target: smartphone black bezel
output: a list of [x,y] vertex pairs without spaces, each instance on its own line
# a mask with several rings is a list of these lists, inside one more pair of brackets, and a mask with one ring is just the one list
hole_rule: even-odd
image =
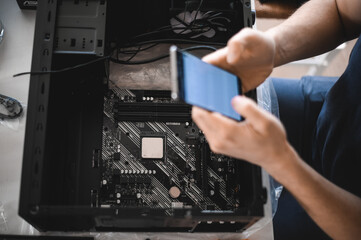
[[[175,93],[176,99],[180,100],[185,103],[187,103],[185,100],[184,79],[184,75],[183,70],[184,72],[183,63],[183,55],[193,55],[181,50],[174,46],[172,46],[170,50],[171,54],[171,65],[173,68],[171,67],[171,69],[173,77],[173,81],[176,81],[176,87],[173,87],[172,91]],[[238,95],[242,95],[242,83],[240,78],[232,73],[231,74],[235,76],[236,76],[238,85]],[[243,119],[241,115],[239,119],[238,119],[225,115],[221,114],[224,116],[237,121],[242,121]],[[208,111],[213,112],[213,110],[208,109],[201,106],[198,106]],[[225,70],[220,68],[214,65],[212,65],[216,68],[217,68],[222,71],[227,71]],[[172,54],[175,54],[175,57],[172,58]]]

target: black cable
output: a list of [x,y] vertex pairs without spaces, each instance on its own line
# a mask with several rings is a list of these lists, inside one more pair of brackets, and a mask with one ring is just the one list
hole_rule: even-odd
[[156,44],[153,44],[144,48],[142,48],[138,51],[139,50],[132,50],[120,51],[120,50],[119,48],[118,55],[119,53],[124,54],[134,54],[136,52],[138,53],[149,49],[154,47],[158,45],[158,43],[154,43]]
[[165,58],[169,56],[169,54],[165,54],[154,58],[149,59],[140,61],[128,61],[120,60],[112,58],[110,58],[110,62],[111,61],[115,63],[126,65],[136,65],[145,64],[157,61]]
[[[126,61],[128,62],[132,60],[139,52],[141,48],[141,46],[138,46],[138,49],[134,52],[132,56],[129,57]],[[119,59],[118,57],[117,59]]]
[[[192,25],[194,24],[190,25],[188,24],[184,22],[185,23],[181,22],[186,26],[182,28],[178,28],[180,29],[184,29],[180,32],[175,34],[180,35],[181,35],[188,30],[192,31],[191,32],[191,33],[198,29],[203,29],[202,33],[204,33],[210,30],[211,28],[209,22],[207,20],[203,20],[206,24],[201,26],[195,27]],[[179,18],[175,17],[174,17],[176,20],[181,21]],[[199,34],[199,32],[196,33]],[[205,29],[206,28],[208,29]]]
[[24,72],[13,75],[13,77],[18,77],[24,75],[29,75],[27,74],[34,75],[41,75],[48,74],[59,73],[68,71],[87,66],[97,62],[99,62],[110,58],[110,56],[105,56],[85,63],[79,64],[74,66],[61,69],[57,70],[45,71],[38,71]]
[[[126,65],[138,65],[150,63],[163,59],[169,57],[169,54],[165,54],[152,58],[148,59],[139,61],[126,61],[113,58],[110,58],[110,62],[111,61],[115,63]],[[217,49],[215,47],[204,45],[200,46],[194,46],[182,49],[179,50],[182,51],[192,51],[201,49],[205,49],[213,51],[216,51]]]
[[[137,35],[131,38],[133,39],[133,40],[138,38],[146,36],[155,34],[160,33],[177,30],[184,30],[179,33],[175,33],[178,34],[182,34],[184,31],[189,30],[200,29],[204,28],[203,26],[199,27],[193,27],[192,25],[188,24],[176,16],[173,18],[180,22],[180,23],[174,26],[170,25],[162,27],[153,31]],[[178,25],[182,25],[185,27],[174,27]],[[202,19],[202,20],[206,20],[209,18],[204,18],[206,19]],[[163,28],[165,29],[162,29]]]
[[195,16],[192,22],[192,27],[197,19],[197,16],[199,12],[201,7],[202,7],[203,1],[204,0],[201,0],[196,12]]
[[184,39],[154,39],[156,40],[151,40],[140,42],[136,42],[129,45],[125,47],[130,47],[135,46],[148,44],[153,43],[179,43],[198,44],[208,44],[218,46],[226,46],[226,44],[225,43],[217,42],[209,42],[192,40]]
[[194,46],[181,49],[179,50],[183,52],[184,51],[190,51],[204,49],[213,51],[217,51],[218,49],[214,47],[206,45],[202,45],[198,46]]
[[157,33],[168,32],[166,31],[171,31],[172,29],[171,25],[169,25],[169,28],[162,29],[160,30],[156,30],[149,32],[148,32],[134,36],[134,37],[131,38],[134,39],[150,35]]

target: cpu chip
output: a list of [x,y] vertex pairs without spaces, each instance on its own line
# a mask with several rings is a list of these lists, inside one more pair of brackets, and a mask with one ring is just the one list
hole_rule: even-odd
[[141,142],[141,157],[144,159],[163,159],[164,157],[164,146],[165,142],[163,141],[166,140],[162,137],[142,137]]

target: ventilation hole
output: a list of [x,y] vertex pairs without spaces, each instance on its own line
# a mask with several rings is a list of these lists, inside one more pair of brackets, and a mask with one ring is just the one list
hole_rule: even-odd
[[38,111],[40,112],[44,112],[45,110],[45,109],[43,105],[39,105]]
[[37,175],[39,171],[39,165],[37,161],[36,161],[34,165],[34,174]]
[[56,37],[55,40],[54,47],[55,49],[58,48],[59,42],[59,37]]
[[47,67],[43,67],[42,70],[44,72],[48,71],[47,70]]
[[74,4],[77,5],[79,4],[79,0],[74,0]]
[[48,12],[48,16],[47,19],[49,23],[51,20],[51,11]]
[[44,81],[41,85],[41,94],[44,94],[45,90],[45,85]]
[[45,56],[49,56],[49,50],[48,49],[44,49],[43,52],[44,57]]
[[126,136],[129,136],[131,134],[128,132],[126,132]]
[[103,41],[100,39],[98,39],[97,42],[97,47],[102,47],[103,45]]
[[[38,205],[34,205],[32,206],[31,206],[30,210],[30,214],[35,215],[37,215],[39,212],[39,207]],[[34,181],[33,184],[33,186],[37,187],[39,185],[38,181]]]
[[45,41],[49,41],[50,39],[50,33],[45,33],[44,39]]
[[174,135],[178,137],[179,135],[179,133],[174,133],[176,134]]
[[42,123],[38,123],[36,129],[38,131],[42,131],[43,130],[43,126]]
[[75,38],[71,38],[71,42],[70,45],[71,47],[75,47],[76,43],[76,39]]

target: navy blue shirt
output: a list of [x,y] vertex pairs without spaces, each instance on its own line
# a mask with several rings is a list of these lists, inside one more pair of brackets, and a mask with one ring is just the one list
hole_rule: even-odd
[[[276,90],[280,109],[280,118],[284,125],[288,134],[288,139],[302,158],[322,175],[340,187],[356,195],[361,197],[361,41],[359,37],[350,56],[349,63],[343,75],[335,82],[336,78],[314,77],[303,77],[300,81],[280,79],[272,79]],[[273,220],[275,240],[291,240],[306,239],[311,240],[330,239],[313,221],[288,191],[284,189],[280,198],[277,212]]]
[[351,53],[348,66],[343,74],[328,93],[318,118],[316,127],[315,136],[313,143],[313,167],[321,174],[334,183],[346,190],[361,197],[361,39],[360,37]]

